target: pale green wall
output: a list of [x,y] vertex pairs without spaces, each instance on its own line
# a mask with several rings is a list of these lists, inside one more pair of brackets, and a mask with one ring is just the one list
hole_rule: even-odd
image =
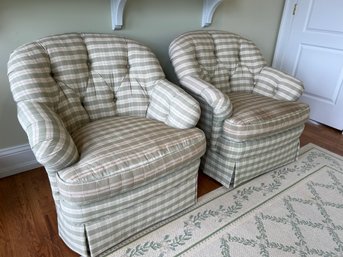
[[[202,6],[203,0],[128,0],[125,10],[124,27],[122,31],[111,31],[110,0],[0,0],[0,149],[26,143],[27,139],[16,118],[16,108],[10,92],[6,72],[6,66],[10,52],[20,45],[48,35],[67,32],[104,32],[127,36],[148,45],[157,55],[167,75],[171,80],[175,79],[168,57],[168,47],[173,38],[186,31],[200,29]],[[224,0],[215,13],[212,26],[208,29],[225,30],[238,33],[254,41],[261,50],[269,63],[271,62],[282,12],[284,0]]]

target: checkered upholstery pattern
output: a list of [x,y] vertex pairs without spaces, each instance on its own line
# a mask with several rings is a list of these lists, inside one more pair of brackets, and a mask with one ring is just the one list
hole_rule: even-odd
[[227,187],[232,184],[236,186],[254,177],[293,160],[297,157],[299,145],[299,139],[309,115],[309,105],[297,101],[302,94],[304,89],[301,81],[282,72],[267,66],[265,61],[259,50],[253,42],[238,35],[229,32],[208,30],[188,32],[176,38],[170,45],[169,54],[177,76],[183,88],[199,102],[201,107],[201,116],[197,126],[205,132],[207,143],[207,150],[201,161],[201,169],[206,173]]
[[135,233],[184,209],[196,202],[197,174],[201,156],[205,153],[206,140],[204,133],[195,126],[199,120],[200,108],[198,102],[180,88],[167,81],[158,61],[150,49],[135,41],[109,34],[70,33],[50,36],[25,45],[15,50],[11,55],[8,64],[8,75],[13,96],[18,108],[18,118],[28,137],[30,145],[37,159],[45,168],[48,174],[56,206],[60,236],[70,248],[83,256],[97,256]]
[[276,100],[272,98],[259,95],[242,92],[236,92],[228,94],[228,95],[232,102],[234,111],[230,118],[225,120],[223,128],[223,137],[236,141],[245,141],[263,137],[283,131],[294,127],[305,122],[308,117],[308,106],[303,103],[295,103],[290,101],[280,100]]
[[91,122],[74,133],[74,141],[79,151],[82,155],[79,162],[58,172],[57,181],[60,197],[71,202],[82,203],[92,202],[115,194],[122,193],[145,184],[155,178],[165,175],[170,171],[186,165],[196,157],[200,158],[203,153],[204,139],[202,133],[198,133],[198,129],[176,129],[157,121],[140,117],[128,116],[119,116],[103,119]]

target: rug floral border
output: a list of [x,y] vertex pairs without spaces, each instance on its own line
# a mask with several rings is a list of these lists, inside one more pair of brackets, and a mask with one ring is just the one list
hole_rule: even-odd
[[[160,237],[160,240],[148,240],[141,242],[147,232],[136,235],[128,245],[123,247],[117,251],[115,256],[126,257],[131,257],[151,255],[160,257],[171,256],[180,256],[194,246],[206,240],[247,214],[283,192],[322,168],[327,165],[343,173],[342,164],[342,157],[312,144],[309,144],[302,148],[298,161],[272,171],[259,177],[257,181],[251,181],[232,190],[221,188],[210,194],[203,197],[196,206],[183,212],[173,219],[170,219],[165,222],[150,228],[149,233],[151,233],[175,220],[182,219],[183,227],[178,233],[173,235],[166,233]],[[191,243],[197,233],[202,230],[204,223],[209,220],[214,221],[221,225],[209,234],[194,243]],[[226,205],[221,204],[216,208],[202,208],[208,203],[224,196],[230,194],[230,203]],[[228,240],[222,239],[221,243],[222,256],[226,256],[228,244]],[[248,205],[257,198],[264,199],[253,205]],[[244,244],[253,244],[254,242],[247,241],[241,242]],[[292,177],[292,183],[284,184]],[[237,238],[231,238],[231,240],[244,240]],[[120,251],[120,255],[116,254]],[[107,250],[106,254],[110,253]]]

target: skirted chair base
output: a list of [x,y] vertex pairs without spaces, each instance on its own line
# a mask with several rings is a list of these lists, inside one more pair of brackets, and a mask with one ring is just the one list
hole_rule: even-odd
[[[296,160],[300,146],[299,138],[304,128],[304,124],[308,117],[309,110],[308,105],[303,103],[277,100],[263,96],[249,93],[235,92],[228,94],[233,105],[234,112],[230,120],[225,121],[223,127],[221,135],[217,140],[215,145],[208,147],[206,152],[202,159],[200,168],[203,172],[216,180],[228,188],[231,186],[235,187],[257,176]],[[203,123],[212,119],[212,109],[198,97],[202,107],[202,121],[198,126],[206,131],[207,126]]]
[[[205,153],[205,142],[203,133],[197,128],[183,130],[172,128],[161,122],[140,117],[129,117],[125,116],[104,119],[92,122],[74,133],[73,138],[78,149],[81,154],[79,163],[73,166],[59,171],[56,176],[48,172],[56,204],[60,236],[71,249],[83,256],[96,256],[111,248],[140,231],[183,210],[196,203],[197,187],[197,176],[200,163],[200,157]],[[113,158],[119,161],[113,162]]]
[[[197,191],[197,178],[199,163],[199,159],[186,166],[169,173],[168,174],[132,191],[122,193],[102,201],[84,205],[72,205],[67,202],[62,202],[57,208],[59,235],[70,248],[83,256],[96,256],[117,245],[124,240],[158,222],[178,213],[182,210],[195,204]],[[86,218],[83,216],[94,213],[93,218]]]
[[201,167],[203,172],[214,178],[227,187],[240,185],[246,181],[296,159],[299,148],[299,137],[309,116],[309,105],[297,101],[304,91],[302,82],[291,76],[268,66],[259,49],[253,42],[238,35],[226,31],[206,30],[199,30],[185,33],[179,36],[171,42],[169,49],[170,58],[180,83],[185,90],[199,101],[201,109],[201,116],[197,126],[204,131],[207,141],[207,149],[202,161]]
[[199,119],[200,109],[199,104],[189,95],[166,79],[158,60],[150,49],[136,41],[111,34],[69,33],[70,34],[53,35],[19,47],[11,55],[8,65],[8,74],[14,99],[17,103],[18,117],[20,123],[27,134],[31,148],[36,158],[45,168],[48,174],[57,211],[59,234],[66,244],[73,250],[83,256],[99,256],[134,234],[185,209],[195,203],[197,194],[197,174],[201,156],[205,153],[206,141],[204,133],[195,127]]
[[207,141],[207,150],[201,165],[203,172],[214,178],[227,187],[231,185],[236,186],[263,173],[296,159],[299,148],[299,137],[309,116],[309,105],[297,101],[304,91],[302,82],[291,76],[268,66],[259,49],[253,42],[238,35],[226,31],[206,30],[199,30],[185,33],[179,36],[171,42],[169,49],[170,58],[180,83],[185,90],[199,101],[201,109],[201,116],[197,126],[204,131]]
[[230,186],[235,187],[251,179],[269,171],[293,161],[297,159],[299,147],[299,138],[305,126],[302,125],[282,133],[256,140],[239,142],[231,141],[223,139],[220,143],[227,149],[220,151],[216,151],[208,150],[204,156],[203,156],[200,169],[206,174],[213,178],[229,189]]

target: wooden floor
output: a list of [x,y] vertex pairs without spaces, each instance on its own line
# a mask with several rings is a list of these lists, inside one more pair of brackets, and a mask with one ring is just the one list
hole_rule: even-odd
[[[51,194],[49,183],[45,172],[45,171],[41,168],[5,178],[0,179],[0,257],[26,257],[62,256],[60,257],[79,256],[67,248],[58,236],[55,209]],[[301,146],[311,142],[343,156],[343,136],[340,132],[322,125],[307,124],[301,139]],[[215,189],[220,186],[219,184],[205,175],[199,174],[199,196],[200,196]]]

